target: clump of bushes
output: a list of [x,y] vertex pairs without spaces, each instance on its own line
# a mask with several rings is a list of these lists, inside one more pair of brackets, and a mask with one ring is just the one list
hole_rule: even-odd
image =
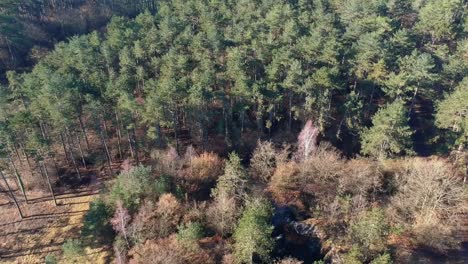
[[84,247],[82,241],[78,239],[68,239],[62,246],[62,248],[63,258],[68,261],[74,263],[76,263],[81,256],[85,253]]
[[145,193],[150,193],[152,184],[150,177],[151,175],[151,169],[152,168],[148,167],[139,166],[131,168],[128,172],[121,172],[117,177],[112,187],[110,194],[110,200],[114,203],[119,200],[122,201],[127,208],[136,208],[139,204],[142,197]]

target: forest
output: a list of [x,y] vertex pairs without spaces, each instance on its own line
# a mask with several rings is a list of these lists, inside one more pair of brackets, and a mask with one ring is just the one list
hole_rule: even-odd
[[[23,0],[7,0],[0,2],[0,202],[0,230],[0,262],[11,263],[223,263],[325,264],[458,263],[468,263],[468,16],[468,3],[463,0]],[[26,220],[42,226],[46,216],[67,214],[61,211],[74,206],[67,199],[82,197],[89,193],[79,217],[67,211],[76,229],[54,235],[48,243],[55,250],[39,251],[35,246],[26,262],[22,242],[14,236]]]

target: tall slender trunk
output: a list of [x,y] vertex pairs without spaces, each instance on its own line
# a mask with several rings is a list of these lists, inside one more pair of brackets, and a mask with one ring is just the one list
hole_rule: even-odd
[[10,195],[12,198],[14,202],[19,213],[21,219],[25,218],[22,212],[18,202],[15,197],[13,192],[5,176],[1,170],[0,169],[0,174],[2,177],[6,185]]
[[11,155],[9,155],[9,158],[15,174],[17,181],[18,188],[20,189],[23,195],[26,202],[27,203],[29,203],[27,197],[24,186],[24,184],[13,160],[11,157]]
[[162,147],[163,143],[162,145],[162,135],[161,126],[159,120],[156,123],[156,125],[157,139],[158,137],[157,141],[158,147]]
[[110,154],[111,153],[108,143],[107,145],[107,140],[111,141],[110,140],[109,136],[108,138],[108,134],[106,122],[102,117],[101,122],[101,128],[100,128],[102,139],[103,137],[104,142],[106,145],[106,152],[108,156],[110,162],[112,163],[112,158]]
[[137,164],[140,164],[139,151],[139,143],[137,137],[137,132],[136,134],[137,128],[137,121],[136,123],[138,113],[135,111],[133,112],[132,113],[132,124],[133,122],[132,131],[132,138],[134,145],[135,157]]
[[27,163],[28,169],[32,177],[33,175],[34,177],[34,172],[32,168],[29,156],[25,150],[25,148],[21,143],[20,146],[24,156],[25,156]]
[[68,155],[68,153],[65,142],[63,135],[62,131],[61,133],[60,131],[60,137],[62,145],[64,152],[64,153],[66,160],[67,164],[70,164],[70,159]]
[[39,121],[40,131],[41,129],[41,134],[44,140],[47,140],[48,139],[47,135],[45,131],[44,125],[42,121]]
[[245,109],[242,109],[241,114],[241,137],[243,133],[244,132],[245,116]]
[[[410,116],[412,113],[414,107],[416,96],[417,96],[419,87],[417,87],[416,88],[414,94],[411,101],[411,104],[408,115]],[[419,86],[419,82],[418,85]]]
[[127,139],[129,144],[129,148],[132,160],[133,158],[134,160],[134,152],[132,144],[132,140],[131,139],[129,130],[128,129],[126,130],[127,134]]
[[292,124],[292,100],[293,94],[291,90],[289,92],[288,100],[289,99],[288,116],[288,132],[291,132]]
[[117,136],[118,142],[117,140],[118,146],[118,152],[121,159],[123,158],[122,147],[122,137],[121,132],[120,119],[117,111],[115,109],[116,126]]
[[58,165],[56,160],[55,157],[54,157],[49,154],[48,156],[50,160],[51,159],[54,165],[55,170],[58,178],[60,178]]
[[140,164],[139,152],[139,148],[137,138],[135,127],[135,124],[132,129],[132,138],[133,140],[135,153],[135,157],[137,164]]
[[40,175],[44,183],[47,184],[47,181],[44,173],[41,166],[40,162],[39,161],[39,165],[38,167]]
[[105,140],[102,128],[99,129],[99,130],[101,141],[102,144],[105,151],[106,158],[109,172],[110,173],[109,176],[112,176],[113,172],[112,173],[111,163],[110,154],[108,149],[107,144]]
[[78,146],[82,162],[83,165],[86,170],[87,168],[86,162],[85,160],[83,151],[81,146],[81,142],[79,137],[77,133],[76,138],[78,142]]
[[176,109],[174,109],[173,114],[173,123],[174,135],[176,143],[176,152],[179,153],[179,147],[178,130],[178,124],[177,113]]
[[15,143],[12,144],[12,145],[18,160],[19,160],[19,161],[22,166],[22,160],[18,150]]
[[51,194],[52,198],[54,202],[55,206],[57,206],[57,203],[55,195],[51,184],[47,168],[44,162],[41,163],[43,164],[41,164],[46,177],[47,181]]
[[88,136],[86,130],[86,128],[82,119],[82,117],[80,114],[79,118],[80,128],[86,143],[86,147],[88,151],[90,148],[90,146]]
[[79,179],[81,180],[82,178],[82,176],[73,153],[73,144],[71,134],[67,126],[66,128],[66,132],[65,137],[66,135],[66,140],[68,143],[69,155],[71,159],[73,165],[77,174]]

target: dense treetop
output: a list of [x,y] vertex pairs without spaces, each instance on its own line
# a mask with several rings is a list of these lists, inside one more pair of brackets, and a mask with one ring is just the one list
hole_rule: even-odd
[[[415,151],[423,152],[424,146],[435,140],[447,147],[466,143],[466,79],[468,70],[466,4],[461,0],[423,1],[375,0],[258,1],[192,0],[188,1],[159,1],[155,7],[133,19],[114,16],[104,31],[70,38],[67,42],[59,43],[54,50],[42,58],[30,72],[20,73],[8,72],[8,86],[2,89],[2,134],[7,142],[26,143],[44,126],[58,133],[77,127],[79,119],[89,128],[98,131],[104,120],[113,121],[117,116],[127,130],[144,128],[147,136],[136,141],[162,144],[167,141],[164,131],[173,131],[176,145],[182,131],[188,131],[193,141],[205,146],[210,133],[224,134],[227,146],[235,145],[243,132],[256,130],[271,136],[275,132],[297,127],[300,120],[312,119],[323,136],[349,153],[357,152],[363,144],[363,153],[374,155],[381,128],[365,129],[382,122],[397,133],[390,137],[404,143],[404,149],[411,149],[416,141]],[[390,143],[393,154],[402,154],[400,143]],[[442,134],[437,127],[451,132]],[[384,113],[393,110],[395,114]]]

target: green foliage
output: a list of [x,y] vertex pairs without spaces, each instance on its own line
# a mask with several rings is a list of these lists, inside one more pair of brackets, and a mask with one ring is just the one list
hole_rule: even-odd
[[438,40],[451,39],[455,37],[456,31],[462,16],[463,4],[463,0],[430,0],[425,2],[427,3],[419,9],[419,20],[416,27],[421,33],[430,35],[433,40]]
[[270,254],[274,246],[274,241],[271,236],[273,228],[270,221],[273,211],[271,204],[269,202],[259,199],[255,199],[255,200],[248,202],[236,229],[233,235],[235,241],[234,250],[234,256],[239,263],[253,263],[255,257],[257,257],[263,261],[267,262],[270,258]]
[[75,239],[68,239],[62,246],[62,250],[64,258],[68,260],[72,260],[84,255],[84,249],[83,244],[81,240]]
[[352,223],[350,228],[350,232],[351,236],[355,242],[359,245],[361,252],[367,257],[372,256],[376,253],[382,252],[386,249],[387,245],[387,237],[390,231],[390,228],[387,222],[387,218],[383,210],[379,208],[374,208],[369,211],[367,211],[358,216]]
[[360,251],[358,246],[354,245],[353,245],[351,249],[343,256],[343,259],[344,263],[351,264],[362,264],[364,263],[360,260],[364,257]]
[[233,152],[229,154],[229,159],[226,161],[224,169],[224,174],[218,178],[216,187],[213,191],[213,195],[216,196],[223,192],[232,197],[240,197],[244,195],[245,190],[245,186],[247,179],[247,173],[245,169],[241,164],[241,160],[237,154]]
[[465,78],[455,89],[452,93],[448,94],[445,99],[440,102],[437,106],[436,123],[440,128],[448,129],[452,131],[457,135],[457,139],[455,143],[462,145],[466,145],[468,141],[468,78]]
[[195,248],[198,244],[198,240],[202,238],[204,236],[204,232],[203,227],[200,223],[196,222],[195,223],[191,222],[187,223],[189,224],[183,224],[178,227],[177,238],[184,246],[191,248]]
[[385,253],[374,259],[369,263],[373,264],[392,264],[393,262],[389,253]]
[[155,180],[154,187],[154,195],[159,196],[170,191],[171,189],[171,178],[170,176],[162,175]]
[[114,183],[111,188],[110,194],[110,198],[112,202],[118,201],[118,200],[122,201],[125,207],[131,209],[136,209],[136,206],[138,206],[146,194],[147,195],[154,194],[155,186],[155,181],[152,180],[152,175],[150,167],[139,166],[131,169],[127,172],[123,172],[118,175]]
[[81,232],[84,237],[90,236],[94,241],[106,241],[112,237],[113,233],[112,227],[109,221],[113,215],[113,211],[102,199],[98,199],[91,202],[89,210],[84,216],[82,231]]
[[411,138],[412,132],[408,124],[409,119],[402,100],[398,100],[382,108],[376,113],[372,119],[373,126],[371,128],[363,130],[361,142],[362,147],[361,153],[380,158],[404,154],[412,154],[412,143]]
[[45,258],[45,264],[56,264],[57,262],[57,260],[55,256],[50,254],[48,254]]

